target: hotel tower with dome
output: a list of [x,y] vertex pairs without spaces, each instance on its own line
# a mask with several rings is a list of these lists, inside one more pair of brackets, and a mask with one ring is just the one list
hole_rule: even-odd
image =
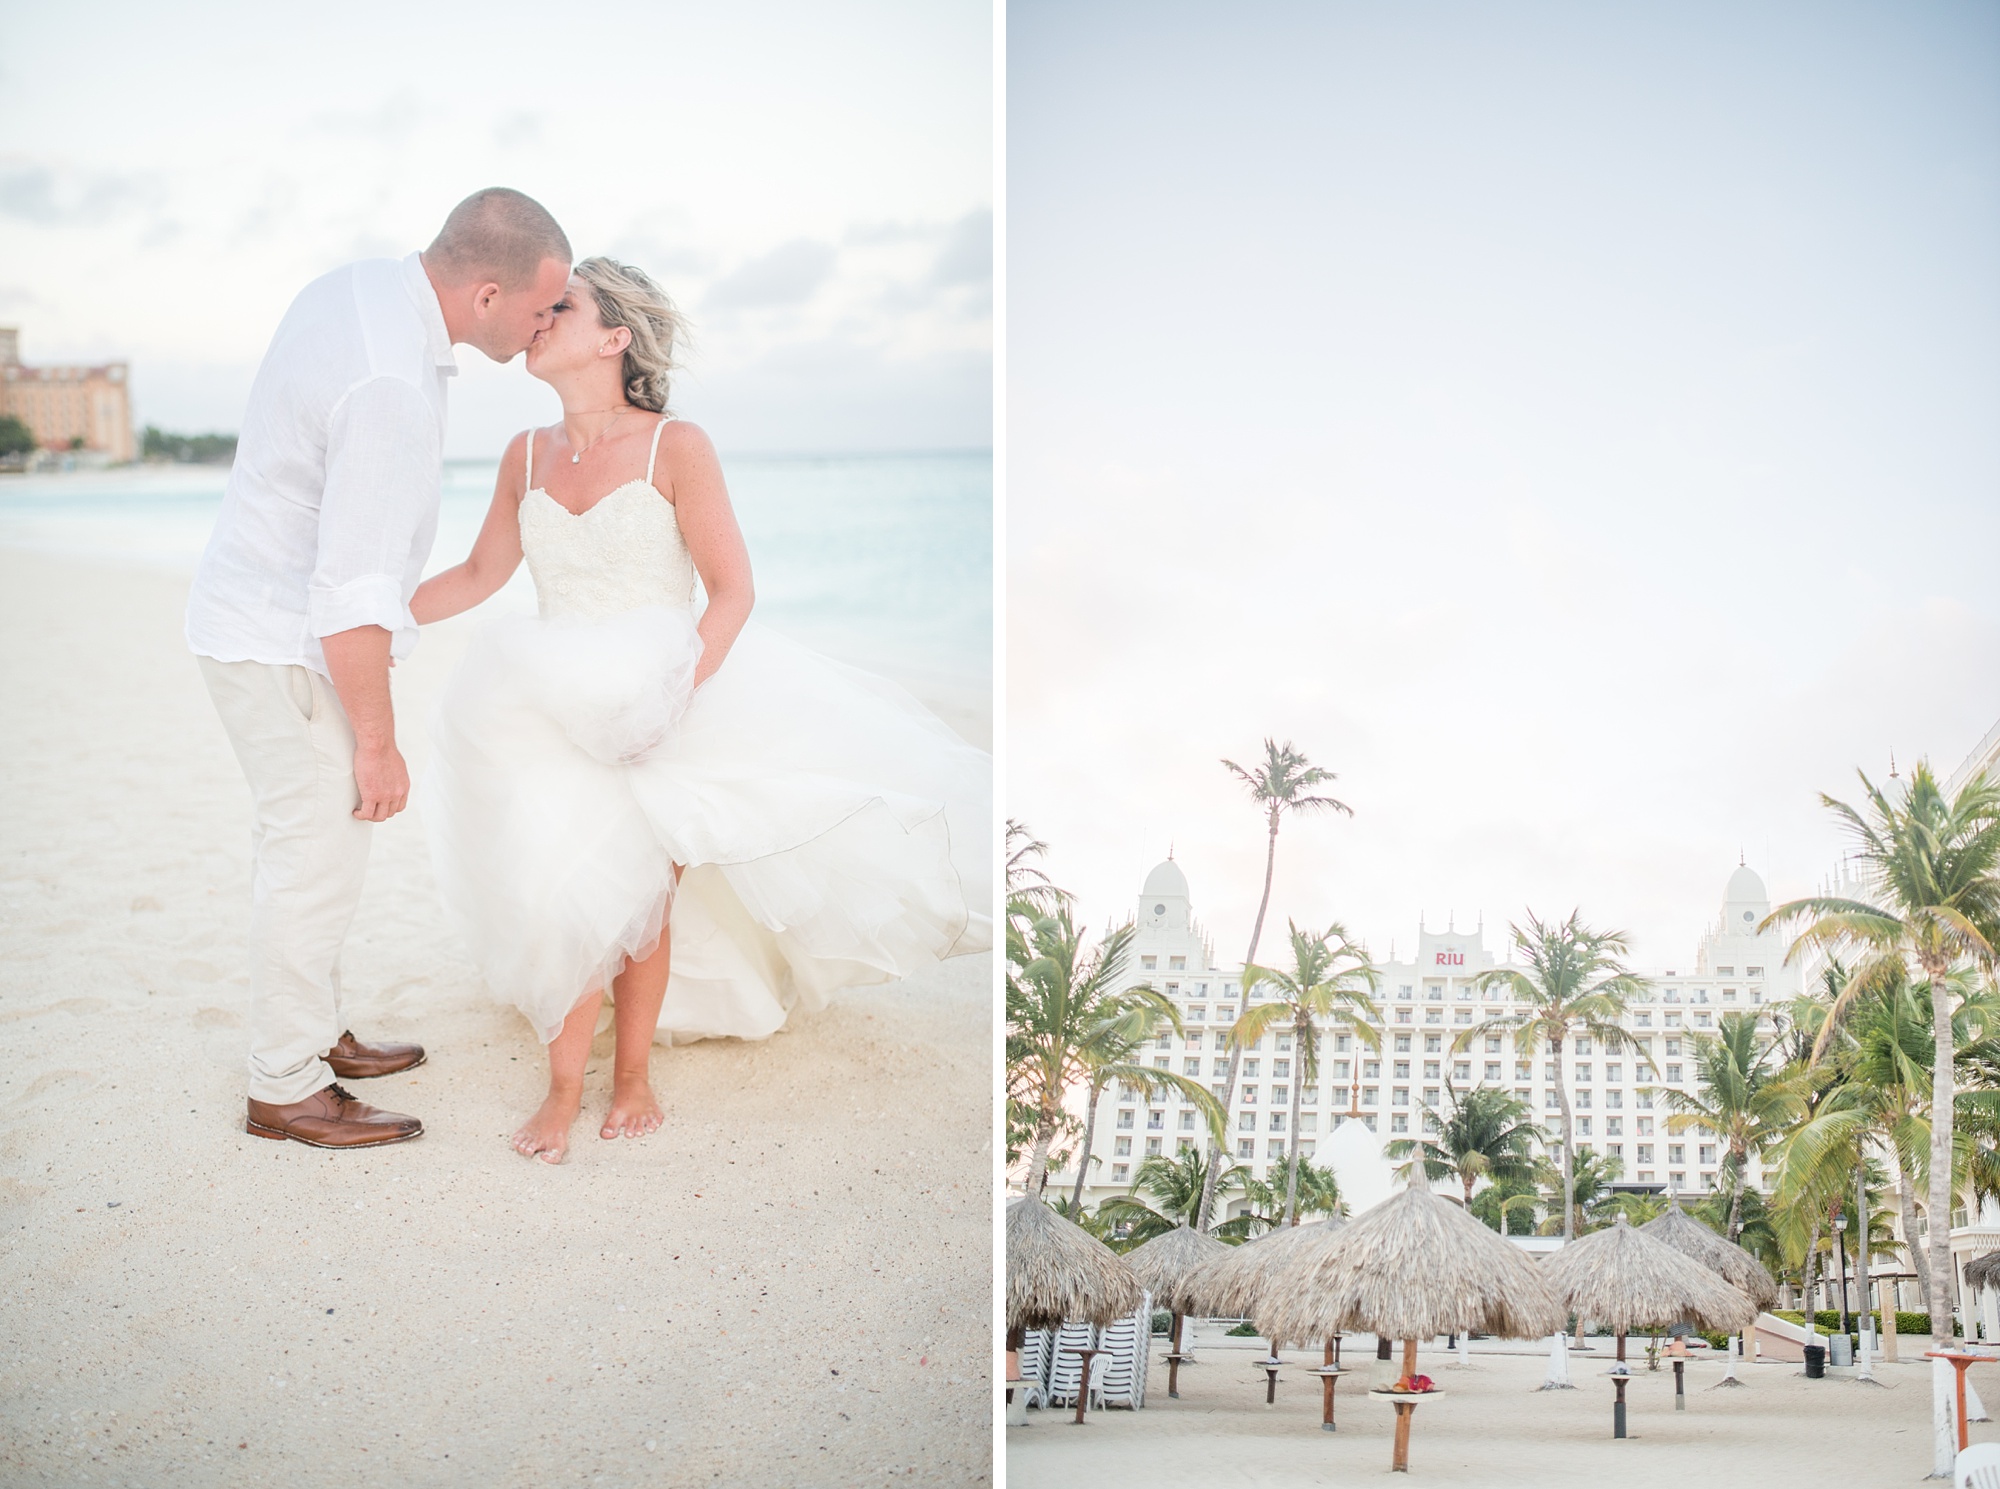
[[[1425,1107],[1441,1108],[1446,1084],[1512,1090],[1557,1130],[1555,1067],[1546,1050],[1531,1057],[1516,1049],[1511,1036],[1481,1036],[1464,1052],[1451,1048],[1459,1032],[1517,1007],[1500,988],[1477,989],[1478,974],[1504,964],[1487,944],[1483,925],[1470,929],[1419,927],[1413,955],[1378,962],[1381,1049],[1358,1048],[1351,1035],[1327,1031],[1317,1076],[1301,1093],[1299,1150],[1333,1169],[1357,1209],[1388,1188],[1382,1142],[1425,1130]],[[1629,1002],[1627,1049],[1609,1052],[1580,1039],[1563,1054],[1579,1150],[1617,1158],[1624,1182],[1695,1194],[1715,1187],[1721,1154],[1712,1135],[1670,1132],[1649,1087],[1694,1088],[1694,1041],[1730,1012],[1754,1012],[1768,1037],[1770,1009],[1799,992],[1798,970],[1784,966],[1785,937],[1756,929],[1771,909],[1765,885],[1755,870],[1739,864],[1723,886],[1719,911],[1687,967],[1646,974],[1647,990]],[[1241,968],[1220,966],[1198,921],[1187,875],[1170,856],[1146,875],[1136,908],[1131,973],[1174,1000],[1186,1032],[1163,1036],[1136,1058],[1208,1084],[1220,1099],[1228,1063],[1228,1030],[1241,1012]],[[1150,1098],[1116,1085],[1100,1101],[1085,1197],[1086,1206],[1129,1189],[1143,1159],[1203,1144],[1207,1138],[1197,1110],[1176,1092]],[[1228,1125],[1231,1156],[1260,1180],[1286,1152],[1295,1058],[1290,1035],[1273,1031],[1245,1051]],[[1074,1168],[1049,1180],[1052,1191],[1074,1186]]]

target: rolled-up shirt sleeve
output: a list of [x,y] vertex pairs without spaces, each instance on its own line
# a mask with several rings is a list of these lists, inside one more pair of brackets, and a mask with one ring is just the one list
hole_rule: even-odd
[[406,590],[416,535],[441,477],[440,431],[436,412],[415,385],[397,377],[379,376],[355,385],[336,408],[329,423],[324,486],[319,516],[317,559],[309,587],[309,628],[316,639],[372,624],[396,634],[413,628]]

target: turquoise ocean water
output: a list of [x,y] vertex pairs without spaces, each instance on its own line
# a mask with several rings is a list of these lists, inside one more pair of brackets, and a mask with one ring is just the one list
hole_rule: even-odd
[[[759,620],[833,655],[969,699],[990,692],[992,634],[992,465],[988,453],[724,458],[724,469],[757,575]],[[217,467],[137,467],[102,471],[0,478],[0,546],[192,572],[219,508],[227,471]],[[433,571],[459,561],[468,551],[490,503],[496,471],[492,461],[447,464],[439,531],[430,566]],[[532,607],[525,567],[501,601]]]

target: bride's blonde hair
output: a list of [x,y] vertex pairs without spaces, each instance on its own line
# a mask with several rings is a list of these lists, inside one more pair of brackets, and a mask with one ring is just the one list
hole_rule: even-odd
[[675,354],[688,343],[688,323],[663,290],[640,269],[603,256],[591,256],[576,264],[573,272],[590,286],[601,323],[608,328],[625,327],[632,337],[623,354],[624,395],[634,405],[653,412],[666,412],[671,374],[682,365]]

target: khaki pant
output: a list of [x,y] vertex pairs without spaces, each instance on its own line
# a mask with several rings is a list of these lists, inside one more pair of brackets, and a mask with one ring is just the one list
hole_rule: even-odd
[[345,1028],[340,1009],[340,952],[360,897],[372,826],[353,817],[359,798],[353,772],[354,734],[331,683],[306,667],[198,658],[210,693],[250,786],[253,806],[249,1096],[275,1105],[299,1102],[336,1079],[323,1058]]

